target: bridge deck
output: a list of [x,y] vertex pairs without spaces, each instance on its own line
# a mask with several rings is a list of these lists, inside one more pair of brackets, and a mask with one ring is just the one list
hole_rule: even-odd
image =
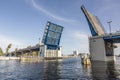
[[120,33],[114,33],[116,34],[111,34],[104,36],[104,40],[107,41],[115,43],[120,43]]

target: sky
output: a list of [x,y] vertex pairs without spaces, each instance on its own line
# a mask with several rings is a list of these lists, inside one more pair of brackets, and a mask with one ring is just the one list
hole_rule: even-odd
[[[88,11],[97,16],[100,20],[103,26],[109,34],[109,27],[107,23],[108,21],[112,20],[111,26],[112,30],[112,32],[117,32],[115,31],[120,30],[120,0],[0,0],[0,46],[4,51],[5,53],[5,50],[8,44],[12,43],[12,46],[11,51],[16,49],[14,48],[22,48],[26,47],[30,45],[32,46],[37,44],[39,41],[39,37],[42,41],[42,38],[47,21],[51,21],[52,22],[60,25],[64,27],[64,29],[62,35],[60,44],[63,48],[63,54],[70,54],[74,51],[76,50],[81,53],[89,53],[89,47],[88,40],[88,36],[91,36],[90,30],[84,15],[80,8],[82,4],[83,5],[87,8]],[[120,48],[119,48],[115,50],[117,51],[117,54],[120,50]]]

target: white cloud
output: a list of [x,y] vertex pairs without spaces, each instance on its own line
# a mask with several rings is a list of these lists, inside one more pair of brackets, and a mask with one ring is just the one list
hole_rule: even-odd
[[[78,31],[77,30],[74,34],[74,38],[75,38],[77,42],[76,46],[79,48],[80,52],[89,52],[89,48],[88,50],[89,46],[87,45],[89,45],[88,41],[89,43],[88,39],[88,35],[82,32]],[[79,45],[78,46],[78,44],[79,44]]]
[[48,10],[37,4],[36,3],[34,0],[32,0],[32,6],[36,9],[48,15],[53,18],[61,21],[70,22],[75,22],[75,20],[73,20],[61,17],[62,16],[58,16],[48,11]]
[[11,42],[12,46],[10,50],[11,51],[15,50],[15,48],[21,48],[25,47],[25,44],[22,43],[9,37],[5,36],[0,34],[0,46],[3,50],[5,52],[7,46],[8,46]]
[[77,30],[73,30],[71,31],[69,32],[71,33],[66,33],[67,36],[64,36],[64,39],[62,39],[63,53],[64,54],[70,54],[75,50],[79,51],[81,53],[86,52],[84,53],[89,53],[89,45],[88,41],[89,43],[88,39],[88,35],[85,33],[81,32]]
[[88,38],[87,34],[85,34],[79,31],[77,31],[73,34],[76,39],[85,40],[89,39]]

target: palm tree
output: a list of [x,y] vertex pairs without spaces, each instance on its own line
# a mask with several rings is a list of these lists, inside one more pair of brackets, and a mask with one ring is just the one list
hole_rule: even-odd
[[13,44],[9,44],[7,48],[6,49],[6,54],[7,54],[12,45]]
[[0,56],[3,56],[3,52],[1,46],[0,49]]

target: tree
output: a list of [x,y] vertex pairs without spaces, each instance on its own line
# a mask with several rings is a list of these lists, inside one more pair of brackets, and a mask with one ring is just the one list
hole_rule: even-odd
[[14,55],[17,56],[19,55],[17,54],[18,48],[15,48],[15,50]]
[[0,56],[3,56],[3,52],[0,46]]
[[12,45],[13,44],[9,44],[7,48],[6,49],[6,54],[7,54]]

